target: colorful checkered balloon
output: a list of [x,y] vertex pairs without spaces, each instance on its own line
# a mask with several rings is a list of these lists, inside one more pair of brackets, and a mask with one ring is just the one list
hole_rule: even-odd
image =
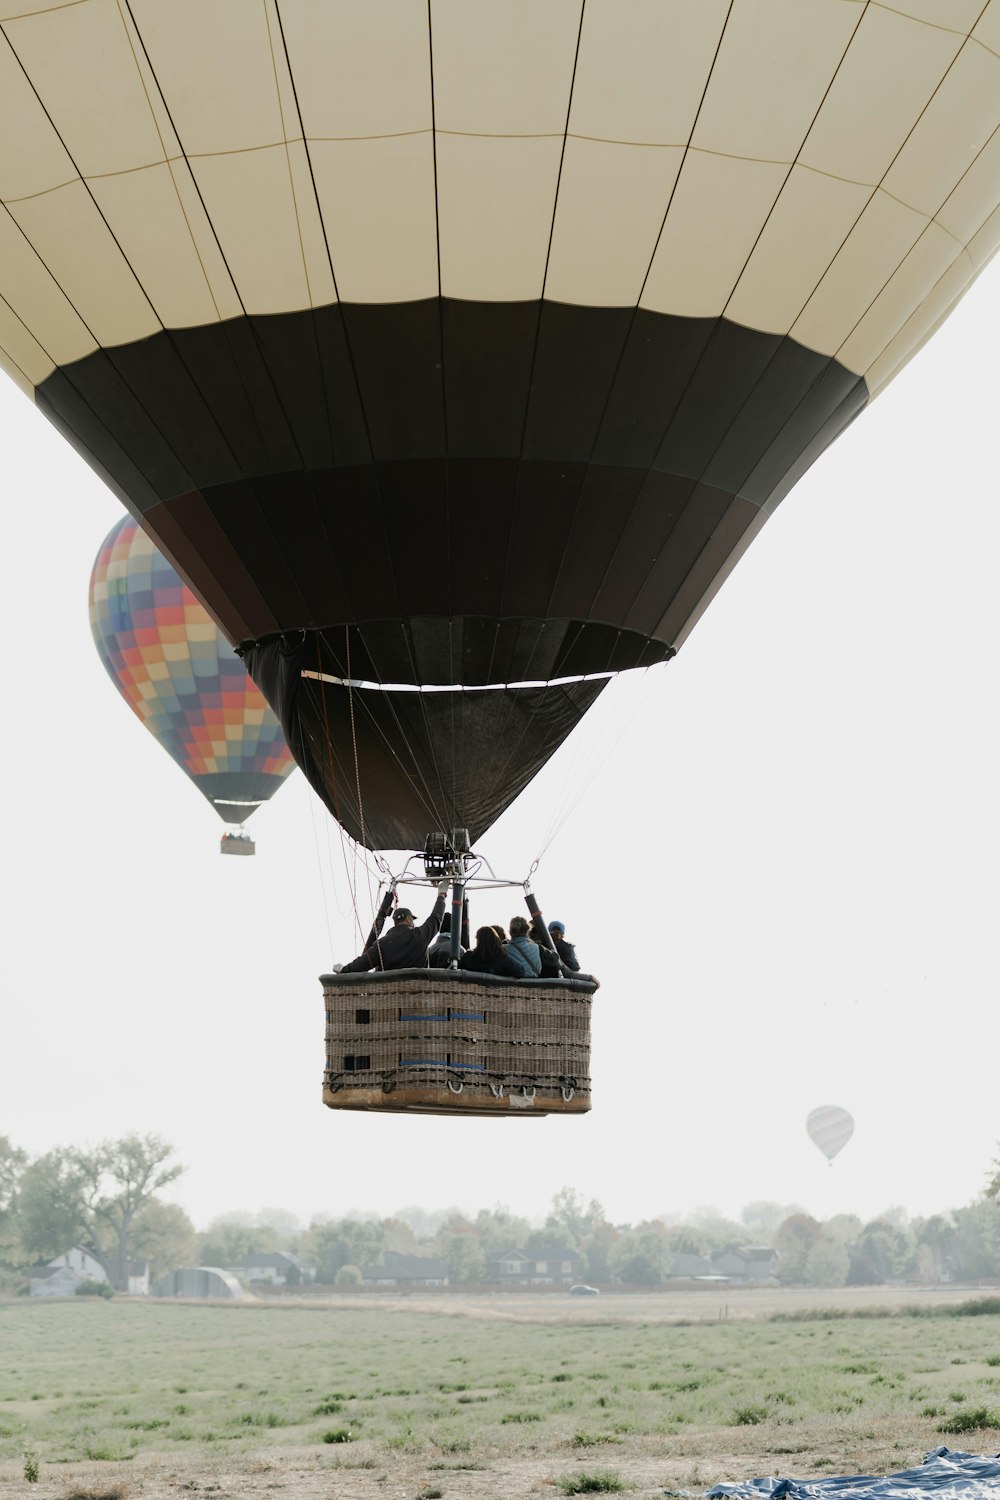
[[91,628],[102,663],[128,705],[228,823],[240,824],[280,787],[295,764],[284,742],[279,723],[231,647],[196,598],[131,516],[125,516],[107,535],[94,564],[89,594]]

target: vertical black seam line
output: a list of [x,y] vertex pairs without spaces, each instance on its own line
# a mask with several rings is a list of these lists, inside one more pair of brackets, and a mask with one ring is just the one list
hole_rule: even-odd
[[379,470],[370,424],[344,304],[340,294],[322,203],[318,192],[309,141],[304,126],[294,73],[291,63],[280,8],[280,0],[274,0],[276,15],[304,147],[320,225],[334,289],[337,307],[371,461],[371,470],[378,499],[378,522],[383,538],[389,580],[393,589],[397,612],[401,613],[399,590],[392,558]]
[[[236,468],[241,467],[226,434],[218,422],[198,383],[182,355],[172,332],[165,328],[134,269],[129,261],[83,176],[68,146],[61,135],[4,29],[0,23],[0,29],[28,84],[78,175],[79,182],[83,185],[94,208],[100,217],[158,323],[164,336],[172,347],[180,365],[184,369],[203,404],[210,420]],[[97,350],[102,353],[154,430],[158,433],[165,449],[170,452],[178,466],[188,477],[192,489],[199,489],[198,483],[166,437],[160,426],[122,371],[114,349],[105,348],[63,289],[53,273],[9,210],[3,206],[34,255],[93,339]],[[115,446],[141,475],[149,487],[155,490],[139,464],[101,420],[100,425],[110,436]],[[68,368],[53,361],[57,368],[65,374],[88,408],[93,412],[90,401],[85,398],[74,380],[69,377]],[[165,498],[157,494],[158,501]],[[262,449],[264,444],[261,436]]]
[[[969,43],[971,35],[967,34],[955,55],[904,137],[892,159],[871,191],[868,198],[843,238],[805,302],[790,325],[789,334],[803,314],[842,251],[865,213],[926,112]],[[986,0],[973,25],[978,23],[991,0]]]
[[[960,244],[938,220],[937,215],[954,192],[971,168],[980,157],[1000,131],[999,124],[983,144],[959,181],[950,189],[947,197],[941,202],[933,215],[928,218],[927,222],[899,265],[895,270],[899,271],[915,250],[927,233],[932,225],[936,225],[942,232],[952,238],[959,247],[957,254],[937,279],[931,289],[932,292],[948,272],[960,258],[964,254],[968,254],[968,246]],[[842,340],[837,352],[832,358],[836,359],[840,351],[849,340],[867,315],[891,283],[892,277],[890,277],[861,314],[853,326]],[[896,337],[910,317],[924,304],[920,303],[917,308],[912,309],[898,326],[876,358],[878,358],[891,341]],[[991,213],[996,211],[994,207]],[[865,377],[859,374],[859,378]],[[928,300],[925,296],[924,301]]]
[[[154,318],[159,325],[161,331],[173,350],[180,364],[187,374],[194,388],[202,399],[211,422],[215,426],[220,438],[230,455],[235,466],[239,468],[238,461],[226,434],[219,424],[210,404],[206,401],[198,383],[183,356],[171,330],[166,329],[142,282],[131,263],[107,219],[92,192],[88,182],[84,177],[74,156],[62,135],[40,95],[4,28],[3,23],[0,23],[0,29],[30,88],[40,107],[44,113],[51,127],[77,174],[77,178],[84,189],[93,207],[99,216],[122,258],[123,263],[131,274],[140,293],[146,302]],[[104,347],[95,337],[95,342],[109,360],[122,382],[130,392],[138,405],[150,421],[150,425],[154,427],[163,439],[164,445],[173,455],[179,467],[188,472],[186,466],[180,463],[179,457],[173,447],[166,439],[165,435],[161,430],[158,423],[154,421],[143,403],[139,400],[130,383],[125,377],[115,357],[115,351]],[[247,406],[256,425],[256,417],[244,385],[244,393],[247,397]],[[48,268],[46,264],[34,246],[30,246],[40,262]],[[262,448],[266,447],[263,438],[258,429]],[[166,103],[160,91],[165,110],[170,118]],[[234,359],[234,365],[239,375],[239,368],[237,363]],[[225,322],[218,324],[225,331]],[[142,40],[136,27],[136,34],[139,38],[141,44]],[[211,221],[208,217],[206,208],[206,217],[211,227]],[[25,234],[26,243],[32,244]],[[143,46],[144,54],[150,62]],[[224,333],[228,344],[228,334]],[[193,173],[191,173],[192,181],[194,181]],[[171,125],[173,129],[173,122],[171,117]],[[54,276],[53,281],[58,285]],[[192,487],[198,487],[195,483]],[[196,191],[198,185],[195,183]],[[241,384],[243,378],[240,376]],[[157,88],[160,88],[157,81]],[[127,5],[128,0],[124,0]],[[135,25],[133,16],[133,26]],[[236,296],[239,297],[238,290]],[[155,73],[153,75],[155,82]],[[221,255],[221,246],[219,246]],[[233,282],[235,291],[235,282]],[[131,9],[129,12],[131,17]],[[179,145],[179,137],[177,137]],[[227,263],[227,271],[229,270]]]
[[[535,694],[535,702],[526,715],[520,732],[498,769],[498,775],[503,776],[507,769],[515,759],[517,752],[541,709],[543,694],[554,694],[556,699],[575,707],[573,696],[566,692],[564,685],[542,689],[526,690]],[[556,748],[558,749],[572,731],[583,721],[589,704],[578,712],[575,722]],[[514,689],[510,691],[512,700],[518,690]],[[552,700],[546,698],[547,703]]]
[[[283,561],[294,589],[297,593],[301,604],[303,626],[308,622],[312,623],[309,605],[299,585],[295,570],[269,522],[256,488],[260,476],[245,476],[242,482],[252,497],[264,531],[270,537],[273,550]],[[228,529],[216,518],[220,528],[230,542]],[[256,584],[256,577],[244,559],[244,566]],[[273,608],[269,613],[274,614]]]
[[532,387],[540,337],[548,269],[569,127],[586,2],[581,0],[575,50],[560,151],[559,165],[553,202],[542,282],[539,298],[524,405],[520,438],[514,482],[510,521],[501,582],[499,615],[503,618],[504,606],[514,535],[519,487],[531,402]]
[[[437,313],[438,317],[440,386],[444,448],[444,504],[446,605],[449,624],[449,660],[451,680],[455,681],[453,606],[455,583],[453,576],[453,519],[451,507],[450,464],[450,438],[448,418],[445,341],[441,265],[441,245],[434,66],[432,0],[427,0],[428,50],[431,116],[432,159],[433,165],[437,278]],[[456,763],[455,702],[452,694],[450,707],[451,725],[452,787],[456,786]]]
[[[351,617],[350,623],[356,623],[358,613],[352,592],[348,585],[347,575],[341,564],[341,554],[335,546],[327,520],[327,516],[317,491],[319,480],[315,471],[309,469],[304,475],[312,497],[314,509],[321,532],[326,540],[328,555],[324,562],[324,568],[335,575]],[[335,493],[337,482],[337,471],[331,468],[331,477],[325,481],[330,487],[331,495]],[[335,622],[327,620],[318,623],[328,625]],[[314,325],[314,335],[318,338],[318,331]]]
[[177,177],[174,171],[174,160],[169,152],[153,108],[149,90],[139,65],[132,35],[129,31],[122,8],[122,0],[115,1],[143,92],[170,176],[175,198],[182,215],[210,297],[218,320],[222,321],[218,301],[182,197],[178,187]]
[[[98,350],[100,346],[89,326],[51,271],[41,259],[6,203],[0,200],[0,207],[9,219],[15,230],[38,261],[83,327],[93,340]],[[47,347],[25,322],[11,302],[4,296],[0,300],[52,365],[52,373],[63,368]],[[32,379],[30,382],[33,389],[37,390],[39,383]]]
[[[448,799],[441,773],[424,695],[418,693],[428,747],[442,807],[447,805]],[[420,675],[414,653],[410,629],[407,619],[400,619],[400,626],[404,642],[410,662],[411,671],[415,684],[420,685]],[[439,807],[427,788],[436,812],[440,816]]]
[[[568,136],[586,5],[586,0],[581,0],[574,56],[565,116],[556,185],[553,200],[542,283],[537,312],[514,482],[509,526],[499,600],[499,617],[503,619],[514,536],[527,430],[530,413],[531,397],[545,303],[545,291]],[[503,736],[499,733],[495,741],[489,769],[491,773],[497,758],[499,739]],[[505,733],[513,711],[513,703],[508,699],[508,711],[501,731]],[[537,637],[528,658],[529,664],[538,643]],[[515,646],[520,633],[520,621]]]
[[[674,199],[700,117],[729,22],[735,0],[730,0],[703,88],[682,153],[681,161],[669,193],[667,203],[624,336],[602,409],[595,427],[595,432],[586,466],[589,471],[625,353],[631,337],[647,283],[669,216]],[[642,489],[640,485],[612,554],[591,598],[591,610],[616,559],[621,543],[633,515]],[[581,484],[567,536],[571,536],[583,488]],[[561,562],[550,597],[550,604],[562,575]],[[678,399],[679,406],[687,387]]]
[[[855,382],[837,403],[832,412],[828,414],[822,426],[840,411],[845,401],[850,398],[852,392],[860,385],[865,387],[866,393],[865,406],[870,398],[867,392],[867,386],[863,376],[854,375]],[[802,455],[814,441],[817,435],[815,431],[807,434],[799,443],[795,450],[794,457],[785,472],[786,474],[797,465]],[[785,429],[784,427],[781,432],[777,433],[772,441],[755,462],[751,469],[745,474],[741,484],[741,489],[752,476],[755,471],[766,458],[771,449],[781,436]],[[774,513],[768,509],[768,500],[758,505],[754,502],[746,501],[767,517]],[[822,377],[831,366],[835,366],[840,369],[845,369],[831,358],[819,373],[817,380]],[[808,397],[808,391],[805,391],[790,416],[795,415],[802,403]],[[745,496],[738,492],[739,498],[746,500]]]
[[[421,771],[404,728],[399,719],[389,693],[383,690],[383,695],[397,726],[400,739],[424,785],[425,796],[413,775],[407,768],[400,756],[398,748],[389,739],[374,713],[368,706],[364,698],[359,698],[359,706],[379,738],[383,741],[393,760],[420,803],[431,809],[433,815],[437,815],[433,805],[433,798]],[[321,630],[317,634],[325,646],[324,634]],[[336,652],[332,657],[336,661]]]
[[[497,761],[503,737],[506,733],[513,715],[516,701],[516,690],[509,690],[506,698],[507,708],[503,723],[494,739],[493,751],[488,769],[491,775],[497,766]],[[530,667],[541,642],[547,624],[546,620],[536,618],[533,622],[537,627],[535,637],[523,668],[519,673],[520,680],[530,680]],[[540,697],[534,708],[530,713],[516,744],[520,744],[521,739],[541,707]],[[512,751],[499,767],[500,775],[510,762]],[[518,636],[522,621],[518,620]],[[539,695],[544,690],[538,689]]]
[[[265,14],[279,109],[285,141],[291,187],[310,303],[309,319],[319,381],[322,392],[330,471],[335,471],[336,457],[330,395],[318,326],[317,313],[302,234],[298,202],[288,151],[289,144],[278,78],[278,61],[274,50],[270,16],[265,2]],[[306,468],[306,485],[319,531],[326,539],[328,562],[336,572],[345,600],[350,598],[345,585],[343,572],[339,565],[323,506],[320,501],[312,471]],[[278,25],[286,71],[312,183],[312,170],[293,76],[276,1],[274,0],[275,17]],[[319,206],[314,187],[314,203],[319,217]]]
[[[742,267],[727,297],[715,329],[726,321],[726,312],[730,305],[755,251],[773,214],[811,133],[816,121],[843,66],[844,62],[869,6],[869,0],[866,0],[848,40],[830,77],[793,159],[789,164],[781,185],[745,259]],[[753,397],[757,389],[786,345],[789,335],[785,334],[776,345],[753,385],[749,390],[724,431],[720,436],[716,449],[704,464],[696,478],[697,485],[701,485],[716,455],[734,428]],[[674,407],[670,417],[657,442],[657,452],[666,439],[676,420],[678,410],[704,362],[707,352],[713,341],[710,336],[692,369],[680,398]],[[656,566],[660,553],[650,563],[636,589],[632,604],[632,608],[637,603]],[[793,413],[798,411],[809,391],[829,366],[829,361],[812,380],[793,409]],[[758,459],[745,474],[741,486],[756,465]],[[641,484],[636,496],[637,502],[644,488]],[[697,123],[696,119],[688,145],[693,135]],[[652,264],[652,260],[647,271],[647,280]],[[734,492],[734,498],[739,492],[739,488]],[[602,586],[606,579],[602,578]],[[669,547],[669,537],[666,543]],[[720,35],[719,47],[722,40]]]
[[788,170],[747,255],[719,316],[724,318],[757,247],[773,215],[822,109],[837,78],[869,7],[870,0],[866,0],[864,5],[812,117],[793,159],[788,165]]
[[[502,620],[498,617],[495,621],[489,662],[485,680],[488,683],[492,682],[493,666],[496,656],[497,647],[499,642],[499,637],[503,624]],[[493,742],[494,746],[496,742],[494,738]],[[485,775],[483,778],[485,782]]]
[[[411,741],[397,712],[389,690],[385,689],[384,680],[378,660],[368,647],[364,639],[363,628],[360,624],[356,627],[358,636],[367,651],[378,682],[388,704],[402,741],[427,796],[422,795],[413,776],[400,764],[411,786],[424,806],[428,807],[435,819],[440,816],[437,799],[414,751]],[[431,764],[438,783],[438,793],[444,800],[444,790],[439,771],[423,694],[419,694]],[[406,622],[400,619],[399,623],[410,660],[415,683],[418,679],[415,662],[406,633]],[[369,715],[375,723],[374,714]],[[399,755],[394,751],[397,761]]]
[[[439,811],[434,795],[395,707],[390,690],[386,690],[378,662],[364,640],[362,628],[359,624],[355,628],[359,639],[367,652],[385,701],[395,722],[403,746],[423,787],[423,791],[415,778],[402,761],[397,750],[383,730],[376,717],[363,698],[359,700],[372,725],[385,743],[417,798],[435,820],[439,817]],[[437,768],[425,709],[422,703],[432,764],[437,775]],[[439,789],[443,797],[443,789],[438,775]]]
[[[37,383],[14,357],[5,344],[0,346],[0,353],[2,353],[4,362],[8,370],[16,370],[33,392],[37,390]],[[9,310],[9,306],[4,299],[0,299]]]
[[[484,786],[491,776],[499,754],[499,745],[513,709],[509,707],[503,725],[498,727],[492,738],[489,758],[483,770],[481,781]],[[517,650],[524,621],[522,617],[513,617],[509,623],[514,624],[515,630],[513,647],[509,655],[509,660],[517,661]],[[498,622],[498,634],[506,622],[501,618]]]
[[[294,429],[275,381],[252,317],[248,312],[198,183],[144,40],[133,13],[131,0],[121,0],[125,5],[167,118],[184,158],[191,181],[246,322],[247,329],[256,348],[262,369],[266,376],[276,404],[282,414],[289,438],[304,468],[305,464]],[[266,453],[267,446],[260,428],[254,406],[242,376],[239,364],[234,355],[233,365],[243,389],[251,419],[257,429],[262,451]],[[226,320],[221,320],[219,325],[232,352]],[[192,372],[188,370],[193,383],[199,388]]]
[[[365,825],[359,761],[358,757],[356,727],[353,695],[354,691],[351,675],[350,644],[350,626],[345,624],[344,628],[348,689],[348,705],[352,744],[353,766],[361,836],[360,843],[365,845]],[[369,897],[371,896],[369,880]]]

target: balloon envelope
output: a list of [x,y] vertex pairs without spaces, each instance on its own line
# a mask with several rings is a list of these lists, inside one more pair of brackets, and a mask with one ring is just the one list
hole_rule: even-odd
[[806,1126],[809,1136],[817,1147],[831,1162],[849,1141],[854,1131],[854,1122],[850,1112],[838,1106],[827,1105],[813,1109],[807,1117]]
[[413,847],[430,827],[487,829],[580,719],[612,673],[669,659],[790,486],[921,345],[994,253],[1000,234],[1000,3],[867,5],[781,0],[508,0],[284,0],[274,7],[178,0],[5,8],[0,78],[12,151],[0,163],[0,360],[115,489],[203,600],[277,710],[294,756],[345,827],[372,846]]
[[280,787],[295,765],[282,738],[280,725],[240,661],[198,601],[131,516],[126,516],[108,533],[95,561],[89,591],[91,628],[101,661],[124,700],[228,824],[241,824]]

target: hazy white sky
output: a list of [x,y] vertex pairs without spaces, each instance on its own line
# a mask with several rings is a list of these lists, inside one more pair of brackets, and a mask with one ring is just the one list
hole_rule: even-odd
[[[3,712],[5,927],[0,973],[6,1015],[0,1059],[0,1130],[32,1152],[139,1130],[166,1135],[190,1168],[173,1193],[200,1226],[220,1211],[280,1204],[298,1214],[503,1203],[536,1217],[564,1183],[600,1198],[616,1221],[713,1204],[733,1214],[751,1199],[797,1201],[819,1216],[903,1205],[915,1214],[963,1204],[981,1191],[1000,1131],[997,1067],[998,624],[997,383],[993,354],[1000,317],[1000,271],[988,272],[929,346],[800,483],[744,559],[673,664],[609,690],[577,734],[480,846],[498,870],[521,879],[563,803],[568,778],[611,750],[540,864],[534,884],[548,915],[560,917],[603,986],[595,1003],[592,1114],[580,1120],[460,1121],[338,1114],[322,1108],[323,1014],[317,974],[358,949],[338,831],[298,775],[254,819],[255,860],[220,859],[218,818],[117,696],[99,663],[88,631],[87,586],[93,558],[120,505],[11,383],[0,387],[6,552],[0,606],[5,653]],[[831,1169],[805,1136],[805,1114],[817,1103],[840,1103],[855,1114],[856,1135]],[[505,919],[520,906],[507,896],[481,900],[474,917]]]

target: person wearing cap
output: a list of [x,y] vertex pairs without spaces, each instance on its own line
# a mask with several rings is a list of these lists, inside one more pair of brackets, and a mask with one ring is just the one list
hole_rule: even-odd
[[439,883],[437,899],[429,916],[420,926],[415,925],[414,913],[407,907],[397,907],[393,914],[393,927],[387,934],[365,948],[364,952],[341,969],[341,973],[364,972],[374,969],[390,970],[426,966],[428,944],[441,927],[448,888],[447,880]]
[[548,924],[548,929],[552,937],[555,948],[565,968],[575,972],[580,972],[580,965],[575,952],[575,946],[565,940],[565,924],[560,920],[554,920]]

